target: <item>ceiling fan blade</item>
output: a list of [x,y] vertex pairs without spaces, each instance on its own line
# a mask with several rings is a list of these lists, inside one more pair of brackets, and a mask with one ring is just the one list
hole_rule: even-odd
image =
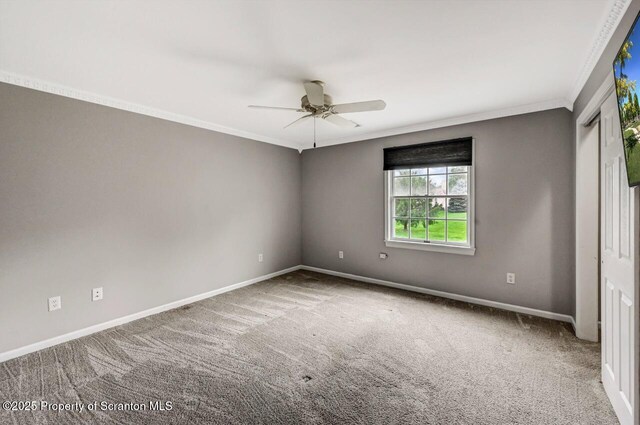
[[311,105],[318,106],[324,106],[324,89],[322,83],[317,81],[310,81],[304,83],[304,85],[308,100]]
[[298,108],[281,107],[271,106],[252,105],[248,105],[249,108],[260,109],[266,109],[283,110],[287,110],[301,112],[305,112],[305,110]]
[[352,121],[342,117],[336,114],[326,114],[322,116],[322,118],[338,126],[347,128],[351,128],[360,127],[360,125]]
[[299,124],[302,121],[307,119],[314,116],[312,115],[314,114],[310,114],[303,116],[292,122],[284,127],[285,129],[291,126]]
[[333,105],[331,108],[332,111],[336,113],[349,113],[358,112],[373,111],[382,110],[386,108],[386,103],[382,100],[371,100],[373,101],[368,101],[349,103]]

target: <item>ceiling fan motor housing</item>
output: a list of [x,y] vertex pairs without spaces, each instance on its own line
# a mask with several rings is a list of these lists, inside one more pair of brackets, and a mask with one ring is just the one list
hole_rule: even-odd
[[308,96],[306,95],[301,98],[301,108],[311,113],[316,114],[330,111],[330,108],[333,102],[331,96],[327,94],[324,94],[324,105],[320,106],[311,104],[308,99]]
[[283,128],[288,128],[295,124],[298,124],[312,118],[315,126],[315,118],[320,118],[337,126],[351,128],[359,127],[359,124],[341,116],[340,114],[345,113],[375,111],[384,109],[386,104],[382,99],[358,102],[346,103],[334,105],[332,97],[324,92],[324,82],[316,80],[314,81],[307,81],[303,83],[306,94],[301,99],[301,108],[275,107],[250,105],[250,107],[266,109],[290,110],[298,112],[307,112],[308,114],[297,119]]

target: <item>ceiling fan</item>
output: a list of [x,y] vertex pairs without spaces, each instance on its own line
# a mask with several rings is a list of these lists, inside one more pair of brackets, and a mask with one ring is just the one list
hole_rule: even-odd
[[251,108],[286,110],[309,113],[286,125],[285,128],[295,125],[311,118],[320,118],[340,127],[350,128],[361,127],[355,122],[344,118],[340,114],[347,113],[362,112],[382,110],[386,107],[386,103],[382,100],[375,100],[341,104],[333,104],[332,97],[324,92],[324,82],[315,80],[304,83],[306,95],[301,98],[301,108],[296,108],[250,105],[248,106]]

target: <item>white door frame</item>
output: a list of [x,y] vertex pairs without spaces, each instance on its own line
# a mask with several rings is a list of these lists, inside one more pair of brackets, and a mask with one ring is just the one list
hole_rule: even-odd
[[[599,267],[599,255],[600,251],[599,236],[599,197],[587,188],[594,185],[597,194],[599,180],[598,176],[600,167],[599,155],[593,155],[593,150],[599,150],[599,139],[587,139],[589,129],[585,127],[599,114],[601,106],[608,97],[614,90],[614,80],[612,71],[605,79],[576,121],[575,139],[576,158],[575,193],[575,239],[576,253],[575,262],[576,266],[575,287],[575,331],[578,338],[597,342],[599,338],[598,319],[600,282]],[[583,170],[593,170],[591,174]]]

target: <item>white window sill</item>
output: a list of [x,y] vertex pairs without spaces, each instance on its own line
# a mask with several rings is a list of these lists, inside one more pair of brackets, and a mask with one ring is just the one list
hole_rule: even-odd
[[438,252],[473,256],[475,253],[475,247],[455,246],[421,242],[400,241],[394,240],[385,240],[385,247],[408,249]]

